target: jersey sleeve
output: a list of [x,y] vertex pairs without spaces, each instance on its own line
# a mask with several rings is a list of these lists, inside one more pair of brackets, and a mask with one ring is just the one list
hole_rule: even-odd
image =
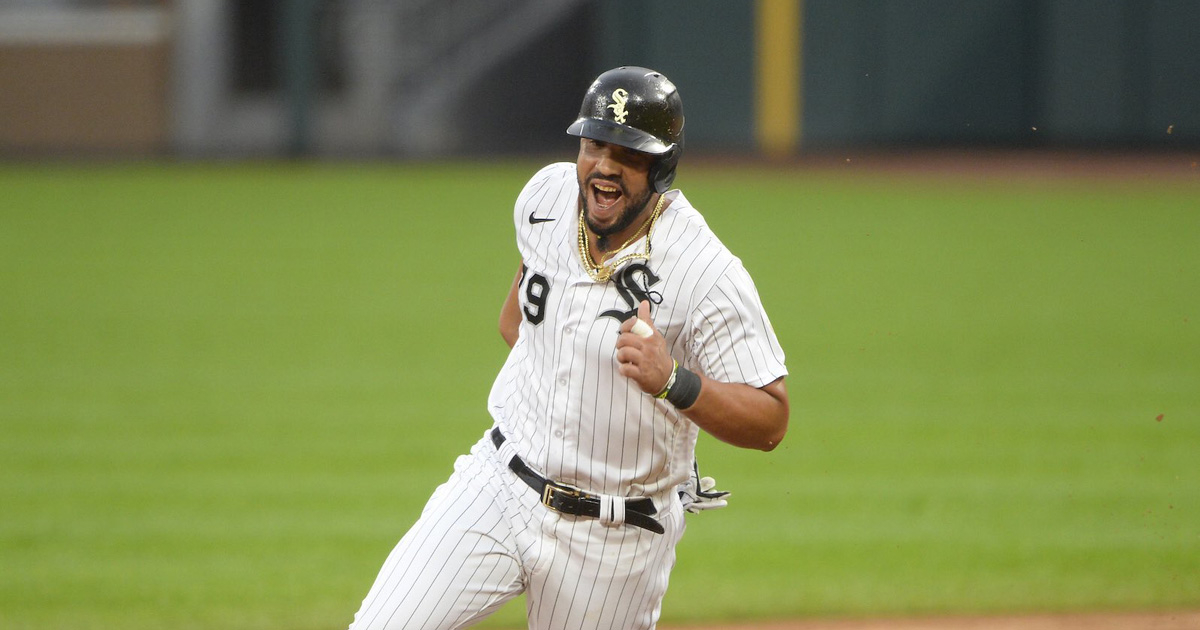
[[[544,264],[546,258],[555,255],[547,240],[553,237],[554,231],[562,222],[562,215],[566,206],[563,202],[564,196],[571,197],[577,195],[571,187],[574,182],[574,165],[570,163],[553,163],[541,169],[531,177],[517,197],[513,209],[513,221],[518,251],[527,264]],[[549,220],[553,223],[542,223]],[[539,218],[535,225],[535,217]]]
[[537,211],[542,208],[550,208],[551,199],[549,199],[551,193],[556,192],[559,186],[559,181],[573,166],[569,163],[556,163],[545,166],[530,178],[516,198],[513,209],[513,220],[518,232],[528,223],[528,213]]
[[756,387],[762,387],[787,374],[784,354],[750,275],[740,263],[736,262],[729,267],[700,302],[692,318],[692,348],[697,368],[709,377],[722,382],[743,383]]

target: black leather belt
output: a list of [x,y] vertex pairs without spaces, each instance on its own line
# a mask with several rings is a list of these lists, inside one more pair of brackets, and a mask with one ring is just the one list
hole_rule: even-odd
[[[546,479],[527,466],[518,456],[514,455],[507,465],[522,481],[538,492],[544,505],[560,513],[597,518],[601,516],[601,501],[598,496],[573,487]],[[664,534],[664,527],[651,516],[657,512],[652,499],[644,497],[633,499],[625,499],[625,523],[660,534]],[[497,426],[491,432],[491,440],[498,450],[506,439]]]

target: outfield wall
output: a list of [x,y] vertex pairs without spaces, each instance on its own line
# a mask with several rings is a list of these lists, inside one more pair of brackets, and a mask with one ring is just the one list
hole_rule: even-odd
[[1200,3],[1190,0],[764,0],[733,4],[712,0],[623,0],[600,18],[606,37],[598,68],[638,59],[678,79],[690,109],[689,141],[702,148],[755,145],[755,128],[780,122],[764,120],[755,100],[764,98],[762,75],[779,71],[761,59],[772,47],[767,29],[780,27],[771,20],[754,20],[754,13],[780,15],[779,5],[796,5],[793,31],[799,58],[778,60],[798,75],[791,113],[799,130],[793,149],[857,146],[953,145],[1170,147],[1200,143],[1200,41],[1189,34],[1200,21]]
[[[501,4],[483,0],[360,2],[192,0],[118,2],[62,0],[50,8],[0,0],[0,153],[111,150],[191,156],[256,155],[382,156],[412,158],[562,151],[564,128],[577,112],[579,97],[596,73],[616,65],[639,64],[662,70],[678,84],[686,102],[689,150],[790,155],[847,148],[974,147],[1163,149],[1200,147],[1200,39],[1189,36],[1200,21],[1200,3],[1195,0],[514,0]],[[97,54],[97,29],[122,43],[121,56]],[[153,29],[135,28],[149,14]]]

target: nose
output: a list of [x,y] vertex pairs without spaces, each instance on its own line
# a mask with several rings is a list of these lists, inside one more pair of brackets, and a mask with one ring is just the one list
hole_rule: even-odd
[[622,168],[621,164],[616,158],[610,148],[605,148],[598,158],[596,166],[596,170],[604,176],[615,176],[619,174]]

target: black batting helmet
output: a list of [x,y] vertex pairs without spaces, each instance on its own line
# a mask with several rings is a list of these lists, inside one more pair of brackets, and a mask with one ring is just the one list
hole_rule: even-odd
[[578,119],[566,129],[568,134],[618,145],[657,156],[649,174],[650,181],[655,191],[661,193],[668,190],[675,176],[675,170],[682,151],[684,119],[681,100],[674,84],[661,73],[643,67],[625,66],[602,73],[593,82],[584,97]]

